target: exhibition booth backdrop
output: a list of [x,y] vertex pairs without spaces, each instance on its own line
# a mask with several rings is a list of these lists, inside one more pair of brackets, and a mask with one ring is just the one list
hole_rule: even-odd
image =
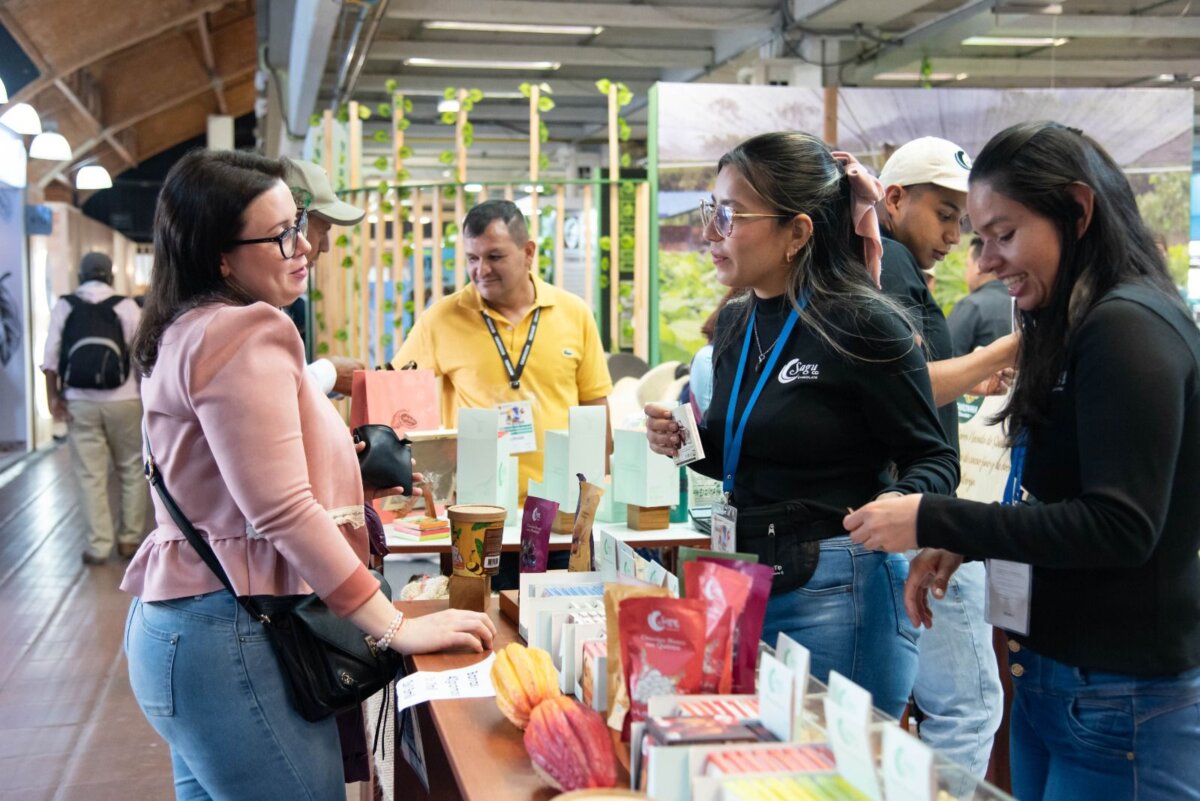
[[[328,112],[312,127],[304,156],[323,165],[346,198],[369,212],[362,225],[337,231],[327,269],[315,271],[310,339],[316,353],[353,355],[373,365],[385,363],[425,307],[466,282],[458,228],[466,209],[488,196],[512,198],[529,216],[532,234],[539,243],[538,270],[550,281],[580,295],[593,308],[610,351],[628,350],[652,363],[687,360],[704,342],[698,329],[724,291],[713,278],[698,213],[699,201],[710,193],[718,157],[741,139],[772,130],[802,130],[831,138],[877,172],[895,147],[926,134],[951,139],[973,155],[997,132],[1019,121],[1051,119],[1082,129],[1104,144],[1127,172],[1149,225],[1166,237],[1173,277],[1181,287],[1187,285],[1193,112],[1191,89],[819,89],[765,86],[659,83],[649,90],[645,172],[631,171],[623,109],[636,99],[621,85],[600,81],[597,103],[608,103],[608,168],[586,179],[546,180],[539,175],[546,162],[539,148],[553,125],[552,86],[519,86],[530,99],[529,171],[506,182],[471,182],[471,108],[487,99],[469,89],[447,88],[447,100],[458,104],[441,121],[455,129],[455,146],[441,155],[451,178],[433,185],[407,181],[404,140],[406,99],[400,94],[372,110],[352,103],[339,115]],[[964,292],[961,250],[939,265],[936,295],[947,310]],[[370,138],[391,144],[391,155],[363,164],[364,120],[387,120]],[[368,187],[361,177],[368,171],[395,177]]]

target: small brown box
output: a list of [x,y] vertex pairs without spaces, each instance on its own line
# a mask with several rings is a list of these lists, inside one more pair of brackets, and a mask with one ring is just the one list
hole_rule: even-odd
[[670,524],[670,507],[643,507],[630,504],[627,508],[627,523],[629,528],[640,531],[668,529]]
[[490,576],[485,574],[480,577],[453,575],[449,576],[449,604],[451,608],[482,612],[486,612],[490,605],[491,595]]

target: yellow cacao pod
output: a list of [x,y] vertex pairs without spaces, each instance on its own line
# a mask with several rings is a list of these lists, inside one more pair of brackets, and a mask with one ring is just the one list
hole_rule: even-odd
[[496,692],[496,702],[501,712],[518,728],[523,729],[527,726],[533,709],[543,700],[561,695],[559,687],[559,677],[548,652],[535,648],[528,648],[518,643],[512,643],[497,652],[491,671],[491,676]]

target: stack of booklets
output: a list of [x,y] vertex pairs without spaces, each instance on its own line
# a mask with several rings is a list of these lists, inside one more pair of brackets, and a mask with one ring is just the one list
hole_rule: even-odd
[[424,542],[449,538],[450,530],[449,520],[443,518],[433,517],[421,514],[415,514],[396,520],[393,524],[394,530],[398,537],[408,540]]

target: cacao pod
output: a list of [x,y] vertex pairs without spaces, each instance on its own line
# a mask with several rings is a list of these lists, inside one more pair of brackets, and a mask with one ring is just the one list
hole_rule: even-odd
[[525,729],[534,708],[544,699],[560,695],[559,678],[549,653],[541,649],[530,649],[518,643],[511,643],[496,653],[491,675],[496,692],[496,702],[501,712],[518,728]]
[[587,788],[610,788],[617,784],[617,772],[615,756],[609,731],[599,713],[570,697],[559,695],[547,699],[534,708],[524,735],[524,743],[537,773],[552,786],[563,791]]

